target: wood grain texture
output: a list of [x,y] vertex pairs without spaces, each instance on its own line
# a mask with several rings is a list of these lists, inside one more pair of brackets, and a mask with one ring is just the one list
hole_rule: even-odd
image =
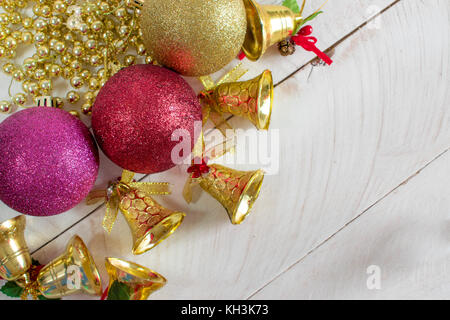
[[[172,196],[157,198],[166,206],[184,210],[189,214],[180,229],[169,239],[144,256],[131,256],[131,237],[124,221],[121,217],[109,237],[100,228],[103,211],[97,210],[69,230],[64,230],[76,220],[85,217],[90,209],[83,206],[62,216],[46,220],[29,219],[28,240],[34,250],[58,234],[63,233],[34,254],[40,261],[48,261],[60,253],[71,236],[77,233],[85,240],[96,258],[103,276],[107,279],[102,260],[105,256],[119,257],[135,261],[158,271],[169,279],[169,285],[151,297],[156,299],[223,298],[237,299],[249,297],[301,259],[333,234],[424,166],[450,146],[449,81],[448,21],[449,5],[446,0],[429,2],[414,0],[400,2],[381,15],[381,30],[368,25],[341,43],[336,49],[335,64],[330,68],[315,68],[311,74],[308,66],[276,87],[272,128],[280,130],[279,172],[266,178],[261,195],[252,214],[244,224],[238,227],[230,225],[225,212],[215,200],[204,193],[196,204],[188,207],[181,198],[181,190],[186,176],[183,168],[175,168],[163,174],[151,177],[151,181],[169,181],[176,186]],[[335,14],[336,20],[322,18],[325,28],[336,32],[340,29],[347,31],[329,40],[331,45],[363,22],[368,3],[360,1],[338,1],[326,11]],[[286,62],[271,65],[279,81],[303,64],[286,67]],[[274,53],[269,53],[261,63],[252,65],[254,74],[260,72],[276,58]],[[105,166],[105,173],[99,185],[118,172],[117,168]],[[250,128],[247,123],[235,118],[231,121],[238,127]],[[271,298],[284,297],[274,288]],[[2,216],[8,217],[7,209],[0,208]],[[381,6],[392,2],[371,1]],[[356,9],[358,14],[345,16]]]
[[[369,210],[339,233],[253,296],[252,299],[419,299],[447,299],[450,295],[450,252],[449,247],[450,235],[450,197],[448,193],[450,186],[449,178],[450,172],[450,153],[448,152],[416,176],[396,190],[393,194]],[[373,286],[374,266],[379,270],[379,287]]]

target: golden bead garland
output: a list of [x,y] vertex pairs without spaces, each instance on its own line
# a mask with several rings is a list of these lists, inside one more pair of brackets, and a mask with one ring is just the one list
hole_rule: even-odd
[[[0,13],[0,60],[3,72],[22,85],[22,91],[13,95],[10,92],[11,101],[0,101],[0,113],[10,113],[15,106],[24,107],[38,96],[51,96],[57,81],[62,80],[68,83],[71,88],[63,97],[54,97],[56,107],[62,108],[65,102],[69,104],[81,104],[82,114],[90,115],[93,103],[100,89],[110,76],[122,68],[137,63],[151,63],[152,59],[147,55],[141,36],[142,34],[137,21],[138,11],[127,5],[128,1],[104,0],[0,0],[0,4],[4,12]],[[35,46],[34,54],[18,62],[20,46]]]

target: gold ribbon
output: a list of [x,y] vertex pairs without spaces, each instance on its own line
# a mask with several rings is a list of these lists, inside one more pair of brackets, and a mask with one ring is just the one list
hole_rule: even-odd
[[107,190],[96,190],[91,192],[86,199],[88,205],[94,204],[102,201],[106,201],[106,212],[103,221],[103,226],[107,233],[110,233],[116,220],[120,208],[120,204],[124,196],[131,191],[140,191],[150,195],[166,195],[170,194],[170,187],[169,183],[159,182],[139,182],[133,181],[134,173],[126,170],[124,170],[119,181],[111,182]]
[[183,189],[183,197],[188,204],[192,203],[193,201],[193,189],[198,183],[199,182],[195,181],[199,179],[194,179],[192,178],[192,174],[190,174],[189,177],[186,182]]
[[[242,68],[242,63],[240,63],[227,73],[215,84],[210,76],[199,77],[199,78],[206,91],[202,91],[199,95],[202,106],[203,118],[203,126],[204,128],[208,120],[211,120],[216,128],[220,131],[225,138],[225,141],[221,144],[210,149],[207,153],[209,153],[208,160],[216,159],[228,152],[234,150],[234,134],[232,137],[228,136],[226,130],[230,129],[234,131],[234,129],[228,122],[223,113],[216,108],[216,103],[212,96],[214,89],[224,83],[235,82],[244,76],[249,70]],[[204,158],[206,153],[204,152],[205,146],[203,132],[200,138],[196,145],[193,153],[195,157]],[[228,145],[231,140],[233,143],[231,147]]]

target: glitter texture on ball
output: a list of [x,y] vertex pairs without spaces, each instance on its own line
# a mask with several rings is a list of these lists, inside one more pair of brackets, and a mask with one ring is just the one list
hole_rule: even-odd
[[247,27],[247,22],[245,8],[242,0],[144,0],[137,0],[144,3],[141,11],[140,24],[143,34],[144,43],[150,55],[157,61],[167,67],[185,76],[205,76],[220,70],[233,60],[238,54],[244,41]]
[[[147,174],[160,172],[170,169],[176,165],[172,159],[172,150],[181,142],[172,140],[172,135],[177,129],[189,134],[192,149],[195,139],[195,122],[202,123],[202,110],[196,94],[185,80],[176,73],[161,67],[150,65],[136,65],[121,70],[111,78],[100,91],[94,104],[92,116],[92,125],[97,142],[108,158],[122,168],[137,173]],[[183,158],[190,154],[182,154]]]
[[34,216],[52,216],[69,210],[81,202],[88,194],[93,187],[98,174],[99,163],[98,150],[93,138],[88,129],[81,121],[67,112],[56,108],[44,107],[34,107],[17,112],[6,119],[0,124],[0,200],[13,209],[21,213]]

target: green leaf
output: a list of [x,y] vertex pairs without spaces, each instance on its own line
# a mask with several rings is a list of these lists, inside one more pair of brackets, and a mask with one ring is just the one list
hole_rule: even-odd
[[284,0],[282,4],[284,6],[290,9],[295,13],[299,13],[300,12],[300,8],[298,4],[297,0]]
[[5,283],[0,290],[1,292],[10,297],[17,298],[21,297],[21,293],[22,294],[24,289],[18,285],[13,281],[9,281]]
[[130,300],[131,292],[131,288],[126,284],[118,281],[114,281],[108,291],[108,295],[107,300]]
[[44,297],[46,296],[40,295],[38,297],[39,300],[62,300],[59,298],[51,299]]
[[312,14],[306,18],[302,21],[301,25],[298,26],[296,30],[293,34],[297,34],[303,25],[304,25],[308,22],[313,20],[319,15],[323,13],[323,11],[319,11],[313,14]]

